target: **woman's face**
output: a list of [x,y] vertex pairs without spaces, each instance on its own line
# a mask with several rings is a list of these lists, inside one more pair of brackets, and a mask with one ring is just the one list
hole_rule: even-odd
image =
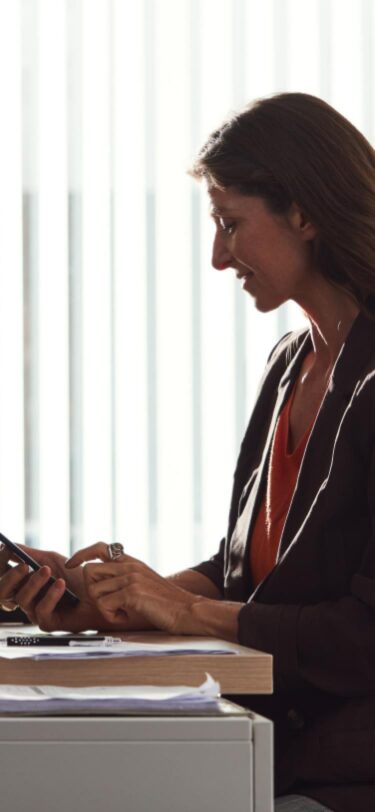
[[253,297],[257,309],[263,312],[268,312],[278,307],[289,299],[293,299],[303,306],[310,287],[317,283],[317,276],[314,272],[311,247],[316,231],[310,223],[306,222],[301,211],[293,204],[288,212],[282,215],[270,213],[263,198],[244,196],[229,188],[224,191],[209,187],[208,191],[211,204],[211,214],[217,227],[213,244],[212,263],[217,270],[234,269],[243,289]]

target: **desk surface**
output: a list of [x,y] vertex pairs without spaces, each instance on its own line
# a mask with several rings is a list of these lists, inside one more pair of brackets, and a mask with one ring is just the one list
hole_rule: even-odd
[[[219,682],[222,694],[272,694],[272,655],[233,644],[233,649],[238,652],[237,656],[208,654],[155,656],[108,659],[37,661],[26,658],[7,660],[0,656],[0,684],[48,684],[78,686],[91,685],[132,685],[136,684],[151,685],[169,685],[184,684],[198,686],[204,681],[206,672]],[[157,642],[202,640],[207,638],[170,636],[159,632],[133,632],[120,634],[124,640],[150,642]],[[25,627],[8,627],[1,625],[1,634],[13,634],[17,631],[24,631]]]

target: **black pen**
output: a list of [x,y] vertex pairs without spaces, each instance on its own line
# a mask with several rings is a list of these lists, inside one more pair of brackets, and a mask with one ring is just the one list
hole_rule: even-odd
[[2,644],[11,647],[31,647],[60,646],[93,646],[97,645],[102,646],[109,645],[122,642],[120,638],[107,637],[95,635],[84,635],[42,636],[35,636],[17,635],[15,636],[7,637],[0,641],[0,647]]

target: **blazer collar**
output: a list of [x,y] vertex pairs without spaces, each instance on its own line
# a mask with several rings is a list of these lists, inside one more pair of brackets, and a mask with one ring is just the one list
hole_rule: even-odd
[[350,395],[356,382],[374,354],[375,352],[375,320],[370,319],[360,312],[352,325],[352,326],[341,349],[335,364],[331,380],[331,384],[332,388],[336,387],[346,396]]
[[[267,476],[269,455],[277,419],[284,405],[288,398],[304,358],[312,348],[311,333],[307,330],[305,336],[297,336],[301,342],[279,381],[276,400],[269,425],[260,462],[253,485],[244,500],[244,506],[240,513],[231,537],[231,548],[232,570],[237,568],[238,573],[241,569],[246,592],[250,592],[254,589],[251,580],[250,566],[248,566],[250,541],[261,501]],[[243,541],[246,537],[246,551],[243,553]],[[294,348],[291,346],[291,354]]]
[[[330,466],[333,448],[341,420],[356,386],[375,352],[375,322],[360,313],[355,320],[337,357],[328,388],[317,415],[314,425],[307,443],[297,479],[298,499],[292,498],[280,542],[279,556],[286,550],[311,509],[317,492]],[[296,377],[293,373],[293,383]],[[293,370],[295,374],[295,364]]]
[[[335,364],[328,389],[321,405],[308,441],[297,478],[298,499],[292,498],[280,541],[278,559],[285,554],[313,506],[316,494],[329,468],[334,444],[340,422],[358,380],[375,353],[375,321],[369,319],[360,313],[355,320],[341,349]],[[251,495],[248,543],[251,536],[260,503],[268,468],[269,452],[277,419],[293,387],[304,358],[313,347],[309,330],[302,341],[279,382],[277,399],[273,413],[256,482]],[[267,581],[276,573],[277,568],[268,575]],[[262,592],[262,583],[256,588],[256,593]],[[245,557],[247,563],[248,553]]]
[[[360,312],[354,321],[336,360],[331,379],[331,384],[338,387],[345,394],[351,393],[355,382],[375,351],[375,320],[370,319]],[[310,331],[308,329],[295,354],[286,369],[279,383],[279,392],[285,388],[289,381],[295,382],[298,372],[305,357],[312,349],[312,343]]]

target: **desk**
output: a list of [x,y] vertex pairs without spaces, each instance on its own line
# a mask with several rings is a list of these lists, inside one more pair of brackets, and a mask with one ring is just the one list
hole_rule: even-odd
[[[28,659],[6,660],[0,656],[0,684],[48,684],[78,686],[91,685],[132,685],[136,684],[153,685],[172,685],[183,684],[198,686],[204,681],[206,671],[221,684],[221,694],[272,694],[272,655],[243,647],[236,644],[231,644],[237,655],[187,655],[143,657],[133,657],[126,659],[96,659],[73,661],[35,661]],[[183,640],[205,640],[209,638],[187,637],[174,637],[158,632],[136,632],[118,635],[125,640],[149,642],[163,642]],[[1,624],[1,635],[14,634],[17,627],[7,627]],[[28,627],[26,631],[32,633],[34,627]]]
[[75,812],[272,812],[272,784],[270,763],[271,723],[244,715],[237,718],[148,718],[19,718],[0,718],[1,800],[3,809],[18,812],[65,812],[69,809]]
[[[236,714],[211,717],[188,716],[118,717],[56,717],[40,718],[0,717],[0,762],[2,766],[1,798],[4,808],[17,812],[66,812],[67,808],[82,812],[273,812],[272,724],[247,710]],[[0,659],[0,679],[1,683],[36,684],[46,682],[71,685],[94,684],[200,684],[207,671],[221,683],[222,693],[270,693],[272,689],[272,657],[243,648],[238,655],[187,655],[155,657],[114,660],[35,662],[23,658],[15,661]],[[160,633],[124,634],[125,639],[155,641],[168,640]]]

